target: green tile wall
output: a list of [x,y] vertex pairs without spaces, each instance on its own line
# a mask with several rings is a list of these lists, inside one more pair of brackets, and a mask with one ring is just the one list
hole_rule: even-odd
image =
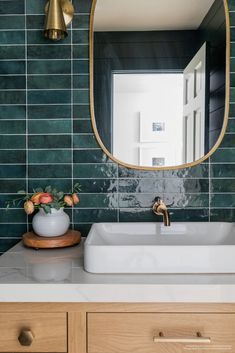
[[[15,197],[17,190],[26,188],[30,192],[35,186],[51,184],[68,191],[77,180],[82,184],[81,202],[73,212],[69,211],[74,228],[79,229],[86,235],[93,222],[120,221],[160,221],[150,210],[155,195],[161,195],[170,206],[173,221],[235,221],[235,42],[231,42],[231,95],[229,125],[222,145],[208,161],[193,168],[173,171],[152,171],[130,170],[112,163],[97,145],[91,126],[89,107],[89,70],[88,49],[89,19],[91,0],[73,0],[76,12],[68,38],[62,42],[54,43],[43,38],[42,31],[44,19],[44,7],[47,0],[1,0],[0,7],[0,185],[0,254],[19,241],[21,234],[31,227],[31,218],[27,219],[23,209],[17,208],[5,209],[5,201]],[[235,1],[229,0],[231,23],[232,41],[235,37]]]

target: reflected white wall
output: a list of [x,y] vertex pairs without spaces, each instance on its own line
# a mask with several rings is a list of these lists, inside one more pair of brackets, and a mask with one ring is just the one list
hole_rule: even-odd
[[[171,74],[154,73],[152,74],[113,74],[113,155],[117,158],[129,164],[141,165],[152,166],[152,155],[158,158],[163,157],[165,160],[165,165],[173,165],[182,164],[183,156],[183,74]],[[165,131],[155,133],[151,131],[152,126],[152,122],[164,122],[165,126]],[[142,119],[142,123],[147,129],[140,130],[140,119]]]

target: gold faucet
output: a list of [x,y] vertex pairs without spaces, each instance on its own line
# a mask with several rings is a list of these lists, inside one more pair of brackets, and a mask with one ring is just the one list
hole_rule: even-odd
[[160,197],[156,197],[154,201],[156,201],[155,202],[152,209],[153,209],[153,212],[157,215],[163,215],[163,219],[165,227],[166,226],[170,226],[171,222],[170,219],[170,215],[167,209],[167,207]]

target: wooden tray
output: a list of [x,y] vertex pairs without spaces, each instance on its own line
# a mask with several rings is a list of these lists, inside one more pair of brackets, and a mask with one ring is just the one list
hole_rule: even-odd
[[48,249],[57,248],[70,247],[79,244],[81,240],[81,233],[78,231],[72,230],[68,230],[68,232],[61,236],[55,237],[44,237],[36,235],[34,232],[28,232],[23,235],[23,244],[27,247],[38,249]]

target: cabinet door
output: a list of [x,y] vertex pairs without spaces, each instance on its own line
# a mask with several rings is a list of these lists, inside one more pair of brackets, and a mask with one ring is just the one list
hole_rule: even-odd
[[148,314],[140,313],[92,313],[88,315],[88,353],[178,353],[188,351],[194,352],[215,351],[221,353],[230,352],[235,353],[235,314],[210,314],[178,313],[162,314],[152,313]]
[[67,317],[66,313],[5,313],[0,315],[0,352],[32,352],[36,353],[38,352],[42,353],[51,352],[63,353],[67,352]]

